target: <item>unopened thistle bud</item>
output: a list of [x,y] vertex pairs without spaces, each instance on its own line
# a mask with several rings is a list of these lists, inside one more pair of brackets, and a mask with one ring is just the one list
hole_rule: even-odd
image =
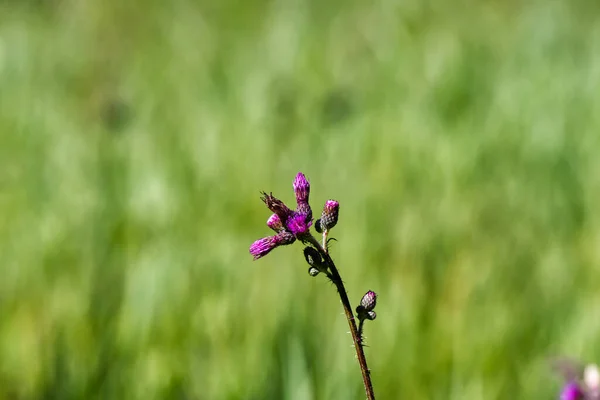
[[332,200],[327,200],[324,206],[321,217],[319,221],[319,227],[321,231],[325,230],[329,230],[333,228],[337,224],[339,213],[339,202]]
[[285,229],[281,220],[277,214],[273,214],[268,220],[267,222],[267,226],[276,232],[280,232],[281,231]]
[[323,233],[323,230],[321,224],[321,220],[319,219],[318,218],[315,222],[315,229],[319,234]]
[[366,319],[373,320],[376,318],[376,313],[373,311],[376,305],[377,298],[377,294],[372,291],[368,291],[362,298],[359,305],[356,309],[358,319],[362,321]]
[[[322,258],[320,254],[315,248],[309,246],[304,248],[304,255],[307,262],[312,268],[316,268],[320,272],[327,272],[327,267]],[[310,274],[310,268],[309,271]],[[317,274],[313,275],[314,276]]]
[[371,311],[375,308],[377,299],[377,295],[376,293],[372,291],[368,291],[362,298],[360,304],[366,311]]
[[299,172],[296,177],[293,183],[293,187],[295,194],[297,203],[297,207],[296,211],[301,214],[305,216],[307,220],[312,220],[312,212],[309,204],[310,186],[309,182],[303,173]]

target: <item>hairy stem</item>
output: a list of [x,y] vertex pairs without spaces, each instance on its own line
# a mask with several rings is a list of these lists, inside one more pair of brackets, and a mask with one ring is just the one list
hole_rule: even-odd
[[358,328],[358,334],[360,341],[361,345],[363,345],[363,333],[364,319],[363,319],[361,320],[360,320]]
[[374,400],[375,398],[369,370],[358,330],[356,324],[353,312],[341,277],[333,261],[323,246],[311,234],[307,240],[317,249],[327,264],[331,272],[329,277],[336,287],[341,300],[348,323],[352,337],[358,360],[361,370],[365,390],[368,400]]

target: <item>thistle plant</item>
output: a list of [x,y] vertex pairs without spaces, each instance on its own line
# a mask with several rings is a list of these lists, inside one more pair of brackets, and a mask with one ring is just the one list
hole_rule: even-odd
[[552,364],[565,381],[560,394],[560,400],[600,400],[600,370],[596,364],[588,364],[584,366],[575,361],[567,359],[559,359]]
[[[339,272],[329,253],[329,245],[333,238],[329,237],[329,231],[337,225],[339,213],[339,203],[334,200],[326,200],[320,218],[315,221],[314,228],[322,237],[320,241],[315,238],[309,229],[313,226],[313,219],[312,210],[309,203],[310,184],[304,174],[299,172],[294,180],[293,185],[297,206],[295,210],[291,210],[285,203],[272,195],[263,192],[261,199],[273,213],[267,221],[267,226],[273,230],[276,234],[255,241],[250,247],[250,254],[257,260],[265,256],[278,247],[292,244],[297,241],[304,245],[304,256],[309,266],[308,272],[310,276],[315,277],[321,274],[331,281],[337,289],[351,333],[361,371],[367,399],[371,400],[375,399],[370,373],[364,353],[363,332],[365,321],[376,319],[375,309],[377,297],[376,293],[370,290],[362,297],[354,315],[345,287]],[[360,322],[357,328],[356,319]]]

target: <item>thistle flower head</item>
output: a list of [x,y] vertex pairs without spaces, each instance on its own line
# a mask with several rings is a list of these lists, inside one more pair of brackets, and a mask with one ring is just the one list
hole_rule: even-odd
[[584,399],[584,393],[580,386],[576,382],[572,381],[564,386],[561,392],[560,400],[580,400]]
[[252,256],[256,260],[265,256],[277,247],[279,246],[292,244],[296,239],[294,235],[289,232],[283,231],[276,235],[263,238],[256,241],[251,245],[249,251]]
[[300,213],[296,212],[285,222],[286,229],[297,237],[300,237],[307,234],[312,224],[312,222],[310,218],[307,219],[307,215]]
[[276,247],[275,242],[274,236],[270,236],[254,241],[250,247],[249,251],[252,256],[256,260],[266,255],[270,252]]
[[277,198],[271,193],[262,192],[261,199],[265,204],[273,213],[267,222],[267,226],[278,234],[255,241],[250,247],[250,252],[253,256],[255,260],[263,257],[278,246],[283,245],[291,244],[297,239],[306,239],[309,234],[309,230],[312,225],[312,212],[308,202],[310,190],[310,185],[304,174],[300,172],[296,175],[293,186],[298,207],[295,211],[291,210],[284,202]]

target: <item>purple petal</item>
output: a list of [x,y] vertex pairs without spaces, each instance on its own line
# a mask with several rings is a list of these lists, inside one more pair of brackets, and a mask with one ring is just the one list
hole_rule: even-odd
[[297,237],[307,234],[312,224],[312,220],[306,214],[300,213],[294,213],[286,222],[286,228],[293,234]]
[[274,249],[277,245],[274,235],[257,240],[250,246],[249,251],[252,256],[256,260],[265,256]]
[[257,240],[250,246],[249,250],[250,254],[254,257],[254,260],[260,259],[270,253],[274,249],[279,246],[292,244],[297,239],[291,232],[282,231],[274,236],[267,237]]
[[584,393],[576,382],[570,382],[563,387],[561,394],[560,400],[580,400],[584,398]]
[[284,229],[283,223],[277,214],[273,214],[268,220],[267,222],[267,226],[276,232],[279,232]]

